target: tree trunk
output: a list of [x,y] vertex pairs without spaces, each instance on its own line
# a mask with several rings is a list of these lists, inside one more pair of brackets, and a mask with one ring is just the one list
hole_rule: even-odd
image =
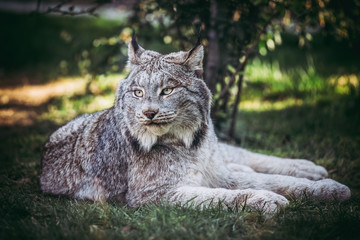
[[[244,74],[242,73],[240,73],[238,83],[237,85],[238,89],[235,101],[232,112],[231,117],[231,121],[229,130],[228,135],[230,138],[234,139],[236,135],[236,124],[238,112],[239,105],[241,98],[242,89],[243,81]],[[242,66],[244,66],[241,70],[243,73],[244,67],[245,69],[245,64]]]
[[209,88],[213,94],[215,93],[216,89],[216,83],[218,75],[219,66],[220,60],[219,43],[219,39],[217,31],[216,26],[218,11],[218,5],[217,0],[212,0],[210,6],[210,24],[208,34],[208,39],[209,43],[206,70],[205,80]]

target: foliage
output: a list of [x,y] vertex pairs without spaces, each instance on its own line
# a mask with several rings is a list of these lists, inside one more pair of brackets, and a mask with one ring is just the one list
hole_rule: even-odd
[[[234,137],[236,118],[241,97],[244,71],[248,62],[258,51],[262,55],[266,55],[268,51],[274,51],[277,45],[282,43],[281,33],[289,31],[298,36],[299,46],[308,45],[313,38],[312,34],[320,32],[328,37],[346,39],[352,44],[358,41],[360,32],[355,23],[360,18],[360,14],[356,7],[360,5],[359,1],[348,2],[343,5],[335,1],[310,0],[306,1],[266,0],[252,1],[221,1],[215,0],[209,1],[205,0],[199,1],[174,1],[149,0],[138,2],[132,22],[138,26],[140,34],[144,28],[155,27],[159,28],[165,36],[177,36],[172,38],[178,40],[174,43],[182,48],[191,46],[189,43],[199,26],[203,29],[204,45],[208,47],[208,54],[206,62],[205,80],[214,95],[213,115],[216,120],[221,123],[227,119],[232,118],[229,130],[229,136]],[[220,128],[220,124],[216,124],[216,128]]]
[[[310,47],[315,35],[322,35],[321,39],[335,39],[343,41],[353,46],[354,50],[359,50],[357,46],[360,32],[356,24],[360,19],[360,13],[357,9],[360,4],[359,0],[351,1],[341,4],[336,1],[322,0],[292,1],[284,0],[231,1],[207,0],[167,1],[161,0],[146,0],[126,3],[128,8],[132,9],[132,14],[127,24],[136,29],[144,47],[156,50],[160,48],[165,53],[175,49],[190,49],[195,41],[198,29],[202,29],[203,44],[207,47],[207,56],[205,60],[205,80],[214,95],[213,114],[216,128],[223,131],[221,122],[230,121],[228,132],[229,137],[234,138],[238,108],[242,95],[244,76],[247,64],[253,57],[259,54],[264,56],[274,51],[283,43],[284,33],[290,33],[296,36],[298,45],[302,47]],[[77,60],[80,73],[87,76],[90,85],[98,73],[119,72],[123,69],[126,52],[126,43],[130,38],[131,28],[122,28],[120,34],[103,36],[98,35],[87,37],[93,42],[85,48],[77,50]],[[69,0],[59,0],[57,5],[48,9],[45,13],[57,13],[70,16],[86,14],[95,15],[98,7],[111,2],[107,0],[91,1],[94,6],[84,10],[76,11],[76,2]],[[65,60],[59,63],[61,71],[66,74],[71,65]],[[64,40],[71,42],[74,35],[65,31],[61,35]],[[298,73],[294,73],[295,85],[298,78]],[[120,54],[115,50],[121,48]]]
[[0,42],[0,50],[2,54],[0,61],[1,70],[5,72],[6,78],[12,73],[16,73],[27,69],[27,74],[31,75],[46,81],[50,78],[55,78],[60,75],[64,75],[95,74],[95,68],[97,73],[111,71],[115,63],[119,69],[124,66],[126,61],[126,55],[119,54],[119,44],[109,44],[99,45],[95,48],[96,39],[106,39],[106,44],[116,30],[124,23],[118,21],[90,18],[69,18],[41,15],[17,14],[4,12],[0,12],[0,21],[9,23],[2,27]]

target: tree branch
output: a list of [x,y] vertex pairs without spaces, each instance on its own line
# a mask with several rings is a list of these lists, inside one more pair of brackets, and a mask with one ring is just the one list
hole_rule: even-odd
[[[229,137],[233,139],[235,137],[236,127],[236,121],[238,112],[238,108],[239,102],[240,104],[242,90],[243,80],[244,75],[242,74],[240,74],[237,86],[238,88],[238,89],[234,105],[231,116],[231,122],[228,134]],[[245,65],[242,67],[245,68]]]
[[218,99],[220,99],[228,94],[230,87],[232,87],[236,80],[236,76],[239,75],[239,79],[237,85],[238,89],[233,108],[231,116],[231,121],[228,136],[233,139],[235,136],[236,125],[238,110],[238,106],[240,102],[241,98],[242,89],[244,74],[239,72],[242,72],[244,71],[248,60],[251,53],[253,53],[259,42],[262,34],[266,31],[267,27],[271,24],[277,13],[276,10],[269,19],[264,26],[258,33],[255,40],[250,47],[246,50],[244,55],[242,56],[245,57],[244,61],[240,62],[235,71],[232,75],[228,85],[222,90]]
[[222,90],[219,95],[219,99],[223,97],[227,94],[229,90],[233,85],[235,83],[236,77],[239,73],[241,69],[243,69],[246,64],[249,57],[254,51],[258,44],[261,36],[266,30],[266,29],[269,25],[273,21],[276,14],[275,12],[270,18],[265,25],[259,32],[256,38],[251,45],[251,46],[244,51],[245,52],[243,56],[241,57],[245,57],[244,61],[239,64],[236,68],[234,73],[233,73],[229,82]]
[[41,0],[37,0],[36,11],[37,12],[41,11],[40,10]]
[[[54,13],[58,13],[63,15],[76,16],[80,15],[87,14],[94,16],[98,16],[95,12],[98,8],[105,4],[106,3],[97,3],[94,7],[90,7],[90,8],[78,11],[75,11],[75,5],[72,4],[73,0],[61,0],[63,1],[59,1],[54,7],[48,7],[48,9],[42,14]],[[37,3],[36,12],[40,12],[40,10],[41,0],[37,0]],[[61,9],[66,6],[66,5],[70,5],[67,10]]]

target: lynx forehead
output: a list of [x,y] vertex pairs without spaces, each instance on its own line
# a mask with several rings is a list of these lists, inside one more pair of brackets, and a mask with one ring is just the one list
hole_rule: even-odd
[[271,213],[288,204],[286,197],[300,197],[304,195],[323,201],[346,200],[351,196],[349,188],[331,179],[326,179],[327,173],[325,169],[307,160],[278,158],[250,152],[243,149],[217,142],[210,115],[211,93],[202,79],[203,48],[199,41],[194,48],[186,52],[180,52],[164,55],[144,49],[138,45],[133,34],[133,39],[129,46],[129,66],[131,71],[128,77],[119,83],[114,106],[97,113],[83,115],[71,121],[53,133],[46,142],[42,159],[42,171],[40,177],[41,189],[46,193],[65,195],[79,199],[88,199],[96,201],[121,199],[132,208],[152,201],[156,203],[165,200],[171,203],[176,203],[207,206],[220,203],[225,207],[247,207]]

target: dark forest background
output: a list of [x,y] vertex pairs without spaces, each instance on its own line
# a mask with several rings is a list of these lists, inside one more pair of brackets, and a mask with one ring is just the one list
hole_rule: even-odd
[[[318,0],[292,1],[288,0],[181,0],[177,1],[153,0],[99,0],[95,1],[49,0],[20,1],[0,0],[0,239],[307,239],[358,239],[360,224],[360,14],[360,0]],[[312,201],[305,196],[301,199],[291,199],[290,206],[271,216],[244,208],[223,210],[217,207],[205,209],[153,204],[137,209],[132,209],[115,202],[97,203],[72,200],[64,197],[43,195],[38,180],[42,147],[49,135],[66,122],[82,114],[101,110],[113,105],[115,89],[119,81],[126,78],[127,44],[131,38],[132,29],[135,29],[139,43],[142,47],[164,53],[182,50],[190,50],[197,41],[199,28],[205,50],[204,79],[213,93],[212,116],[219,139],[258,152],[282,157],[308,159],[327,168],[330,177],[350,187],[352,192],[351,200],[341,203],[328,203]]]

